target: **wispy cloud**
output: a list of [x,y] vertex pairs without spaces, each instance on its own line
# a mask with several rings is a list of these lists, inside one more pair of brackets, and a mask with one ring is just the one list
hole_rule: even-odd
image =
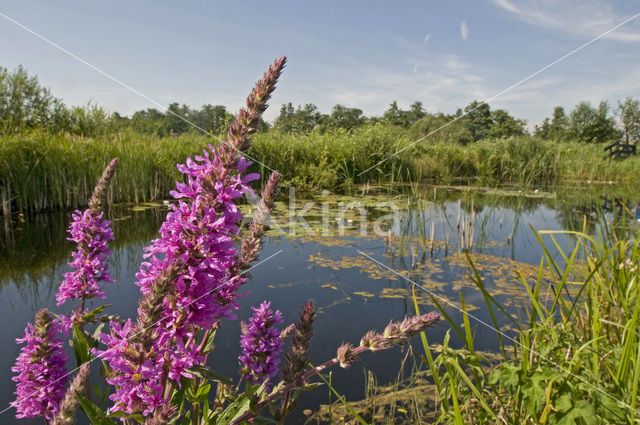
[[[511,0],[491,0],[495,5],[513,14],[519,19],[530,24],[554,29],[582,37],[594,37],[610,29],[633,15],[631,14],[624,15],[615,11],[613,5],[609,2],[598,0],[569,0],[561,2],[554,0],[524,0],[516,3]],[[624,27],[605,35],[606,39],[628,42],[640,42],[640,22],[631,22]]]
[[551,116],[554,106],[563,106],[568,113],[581,101],[589,101],[596,105],[603,100],[607,100],[613,110],[617,105],[617,101],[621,100],[640,90],[640,66],[634,66],[627,69],[612,69],[609,73],[609,78],[605,80],[593,78],[588,75],[582,75],[578,78],[573,78],[563,75],[549,75],[545,77],[528,81],[501,96],[490,104],[492,109],[505,108],[517,116],[528,117],[528,128],[531,130],[545,118]]
[[463,106],[475,99],[482,99],[491,94],[487,89],[485,79],[478,74],[477,67],[460,56],[452,53],[440,53],[429,51],[425,48],[423,40],[412,40],[397,36],[394,41],[399,57],[391,63],[362,64],[362,70],[357,79],[348,79],[333,85],[328,94],[332,102],[361,108],[370,114],[381,114],[392,100],[396,100],[401,108],[408,108],[410,104],[417,100],[422,101],[426,109],[430,111],[454,112],[457,107]]
[[460,34],[463,40],[467,40],[469,36],[469,32],[466,20],[465,20],[461,22],[460,27]]
[[423,41],[423,43],[425,46],[430,39],[431,37],[431,34],[426,34]]

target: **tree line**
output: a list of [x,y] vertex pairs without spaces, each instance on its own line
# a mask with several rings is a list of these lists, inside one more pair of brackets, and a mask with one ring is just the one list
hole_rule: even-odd
[[[37,128],[57,133],[67,133],[85,136],[94,136],[123,131],[130,131],[161,136],[178,135],[191,132],[225,133],[234,116],[222,105],[205,104],[199,109],[171,102],[166,111],[150,108],[136,112],[129,117],[114,113],[94,104],[71,107],[67,106],[39,83],[37,77],[28,75],[24,68],[20,67],[11,72],[0,67],[0,133],[10,133]],[[394,100],[381,116],[366,116],[361,109],[336,104],[330,113],[323,113],[313,104],[295,106],[291,103],[283,104],[273,124],[261,121],[260,129],[288,133],[324,132],[339,129],[349,131],[362,126],[381,124],[406,128],[409,137],[417,139],[428,135],[434,139],[451,141],[466,144],[488,138],[501,138],[528,134],[525,120],[513,117],[504,109],[491,109],[487,103],[475,101],[451,114],[427,112],[418,100],[405,111]],[[621,138],[634,143],[640,136],[640,100],[627,98],[612,109],[605,100],[595,106],[588,102],[581,102],[567,114],[562,106],[555,107],[552,115],[534,128],[533,136],[548,140],[567,141],[580,141],[590,143],[607,142]]]

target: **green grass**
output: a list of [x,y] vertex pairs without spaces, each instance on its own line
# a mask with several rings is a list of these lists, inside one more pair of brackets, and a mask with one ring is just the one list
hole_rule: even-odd
[[[305,135],[284,134],[274,131],[255,135],[249,155],[259,161],[252,167],[266,178],[269,170],[260,163],[283,174],[283,189],[292,186],[303,193],[325,189],[349,192],[355,183],[405,183],[426,180],[438,183],[448,183],[462,178],[467,182],[495,185],[506,182],[526,186],[554,184],[569,180],[611,181],[640,185],[640,155],[621,161],[604,160],[603,146],[574,143],[557,143],[524,136],[510,139],[486,140],[465,146],[440,140],[425,140],[403,151],[413,142],[405,129],[377,124],[349,131],[337,130],[323,133],[315,130]],[[46,210],[75,208],[85,204],[102,169],[112,157],[119,157],[120,161],[112,191],[112,201],[144,202],[167,197],[179,176],[174,164],[199,153],[209,143],[216,142],[216,138],[193,134],[164,138],[134,133],[116,133],[96,139],[34,131],[0,137],[0,213],[27,213]],[[362,172],[397,153],[401,153],[359,176]]]
[[[521,281],[529,296],[529,303],[513,338],[505,336],[505,345],[498,360],[489,361],[474,352],[474,330],[479,324],[465,314],[462,326],[445,313],[446,319],[461,341],[463,348],[456,350],[449,347],[448,340],[436,348],[438,356],[431,355],[434,349],[423,336],[424,364],[433,378],[440,400],[440,423],[512,424],[625,424],[640,423],[640,415],[637,411],[640,406],[640,247],[637,242],[640,237],[640,229],[627,227],[626,221],[608,222],[601,218],[594,236],[582,231],[554,231],[535,233],[544,251],[537,281],[532,285],[521,275]],[[492,298],[485,296],[485,302],[492,319],[491,325],[501,332],[496,319],[504,314],[502,307]],[[573,241],[571,248],[562,250],[557,240],[569,236]],[[482,293],[486,295],[481,277],[475,270],[472,279]],[[580,290],[569,291],[569,287],[577,283]],[[550,255],[551,245],[560,255]]]

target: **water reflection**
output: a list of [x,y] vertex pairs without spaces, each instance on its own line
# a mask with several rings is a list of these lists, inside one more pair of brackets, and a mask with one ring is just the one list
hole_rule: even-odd
[[[66,240],[66,233],[71,217],[71,213],[42,213],[25,220],[22,216],[13,221],[5,220],[4,230],[0,234],[0,287],[10,282],[19,286],[28,283],[38,285],[43,281],[47,281],[52,270],[62,266],[70,259],[73,244]],[[107,215],[112,221],[115,239],[110,244],[112,249],[138,242],[147,242],[155,235],[166,214],[166,208],[159,204],[148,204],[140,206],[122,205],[113,206],[107,211]]]

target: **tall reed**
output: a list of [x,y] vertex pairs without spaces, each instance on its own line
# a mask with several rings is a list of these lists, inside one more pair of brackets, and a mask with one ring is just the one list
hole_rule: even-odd
[[[483,141],[463,146],[452,142],[427,139],[402,151],[413,142],[402,128],[380,124],[375,124],[351,130],[313,131],[308,134],[284,134],[273,130],[256,136],[250,154],[256,161],[252,170],[266,176],[268,168],[281,170],[283,189],[293,185],[299,191],[308,192],[324,189],[350,191],[354,184],[381,183],[405,183],[423,180],[439,183],[447,183],[459,179],[493,185],[508,182],[528,186],[559,183],[568,180],[614,181],[640,185],[640,157],[634,156],[622,161],[604,160],[602,145],[547,141],[527,136]],[[68,209],[81,207],[90,194],[91,182],[98,178],[101,166],[114,156],[121,159],[117,182],[111,192],[112,201],[144,202],[164,196],[179,176],[174,164],[184,161],[190,152],[199,151],[209,143],[218,144],[215,138],[197,134],[189,134],[176,137],[161,137],[130,132],[111,133],[95,138],[32,131],[0,137],[0,213],[5,215],[55,209]]]

